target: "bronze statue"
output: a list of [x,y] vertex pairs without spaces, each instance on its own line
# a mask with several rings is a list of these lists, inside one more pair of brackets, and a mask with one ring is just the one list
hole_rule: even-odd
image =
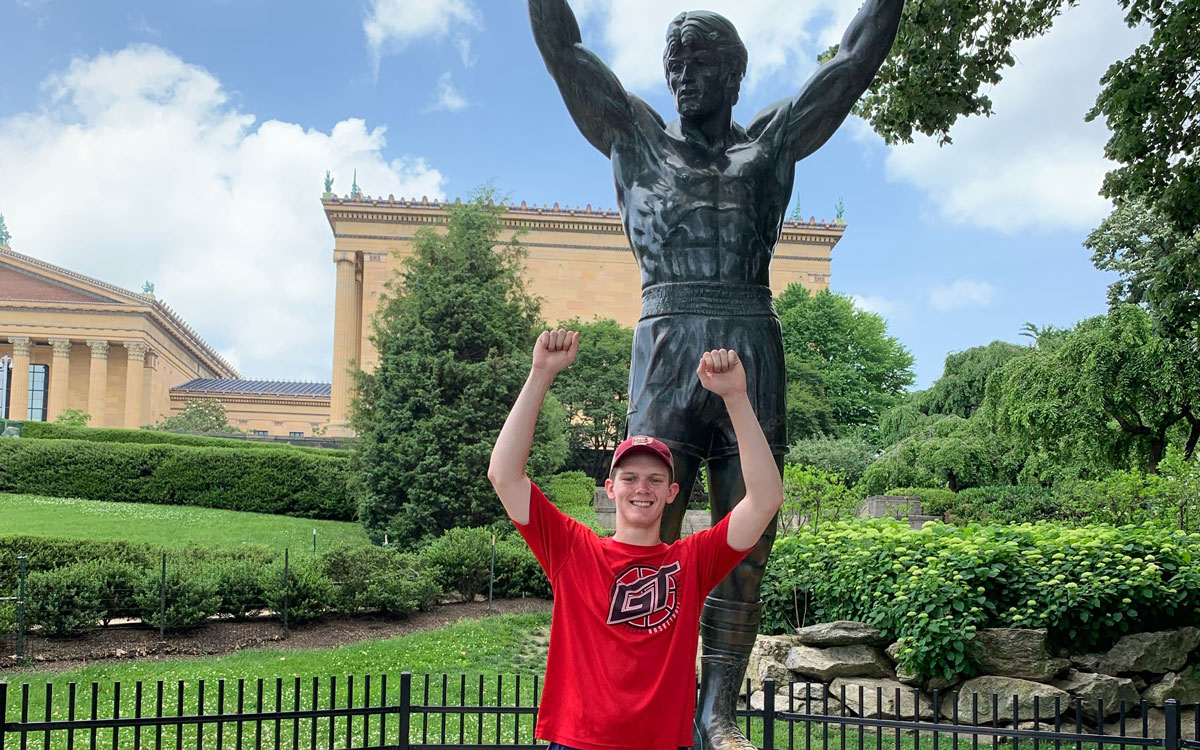
[[[768,106],[744,128],[731,120],[748,54],[731,22],[717,14],[703,11],[682,13],[668,26],[663,66],[680,119],[668,123],[644,101],[626,91],[611,70],[582,44],[578,24],[566,0],[528,0],[535,41],[575,123],[590,143],[611,159],[624,227],[641,270],[644,308],[634,336],[627,434],[654,435],[672,448],[681,497],[688,497],[702,460],[707,462],[714,522],[727,514],[744,494],[733,431],[722,405],[700,386],[690,366],[699,352],[718,347],[737,350],[748,372],[750,397],[781,470],[786,449],[784,352],[769,285],[769,264],[781,232],[797,163],[828,141],[868,86],[891,49],[904,0],[867,0],[845,33],[837,55],[814,74],[797,95]],[[774,521],[749,556],[708,597],[701,620],[702,662],[695,740],[697,748],[751,748],[734,721],[736,698],[756,636],[761,610],[758,592],[775,533]],[[662,539],[678,539],[686,503],[675,503],[662,518]]]

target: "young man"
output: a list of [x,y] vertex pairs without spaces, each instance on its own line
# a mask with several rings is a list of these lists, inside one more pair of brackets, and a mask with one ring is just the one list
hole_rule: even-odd
[[492,455],[488,476],[509,515],[548,575],[555,597],[547,672],[536,735],[556,745],[581,750],[674,750],[692,745],[695,704],[695,669],[700,613],[706,596],[754,546],[782,503],[782,485],[773,454],[750,404],[744,367],[734,351],[719,349],[700,354],[696,374],[704,388],[722,398],[735,432],[746,489],[745,497],[716,526],[669,545],[659,538],[663,509],[675,501],[678,491],[671,450],[662,442],[649,436],[629,437],[618,446],[605,489],[616,505],[616,534],[602,540],[587,527],[559,512],[525,474],[539,408],[556,374],[574,361],[579,345],[577,332],[543,331],[534,348],[532,370],[501,431]]

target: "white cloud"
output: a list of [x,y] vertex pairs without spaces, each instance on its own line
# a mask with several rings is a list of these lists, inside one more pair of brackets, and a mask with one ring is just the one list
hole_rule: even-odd
[[453,84],[451,72],[445,72],[439,77],[431,104],[423,111],[428,112],[441,110],[453,112],[459,111],[469,106],[468,100],[460,94]]
[[[749,57],[746,84],[750,89],[772,76],[787,76],[798,86],[817,68],[816,57],[831,45],[837,42],[860,5],[859,0],[813,0],[809,3],[790,0],[709,0],[704,7],[726,16],[734,24],[748,49]],[[665,32],[669,23],[682,9],[677,0],[577,0],[572,3],[583,25],[585,41],[604,57],[627,88],[640,92],[663,90],[665,86],[662,63]]]
[[902,301],[891,299],[878,295],[851,295],[852,303],[860,310],[875,313],[889,320],[906,320],[910,318],[910,312],[907,306]]
[[[453,31],[460,32],[464,29],[477,28],[481,25],[481,17],[474,0],[371,0],[371,6],[363,25],[371,53],[377,63],[382,55],[402,50],[409,43],[421,37],[445,38]],[[469,42],[459,33],[455,41],[466,65],[470,57]]]
[[218,79],[155,46],[140,45],[74,62],[44,84],[51,97],[44,109],[0,119],[0,202],[15,240],[14,250],[135,290],[148,278],[156,283],[156,295],[176,310],[212,344],[252,376],[328,379],[332,347],[333,239],[318,201],[326,168],[336,177],[335,192],[347,193],[353,169],[366,194],[442,197],[444,178],[420,158],[384,159],[385,130],[352,118],[339,122],[327,133],[272,119],[257,125],[253,116],[231,107]]
[[1017,65],[1005,73],[1005,79],[990,92],[995,114],[989,118],[972,117],[960,120],[952,129],[953,145],[939,149],[934,140],[921,136],[914,144],[893,148],[886,161],[888,179],[906,181],[924,192],[943,219],[1008,232],[1030,229],[1089,229],[1108,211],[1108,202],[1097,194],[1105,172],[1112,166],[1102,155],[1109,133],[1101,121],[1086,123],[1082,120],[1099,91],[1099,79],[1111,63],[1128,55],[1149,33],[1144,29],[1127,29],[1118,6],[1092,2],[1068,10],[1048,36],[1014,45]]
[[949,285],[937,287],[930,291],[930,303],[937,309],[943,311],[961,307],[981,307],[989,305],[994,297],[995,289],[989,282],[960,279],[955,281]]

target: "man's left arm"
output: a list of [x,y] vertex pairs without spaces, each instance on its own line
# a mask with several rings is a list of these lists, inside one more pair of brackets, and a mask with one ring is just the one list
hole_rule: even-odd
[[727,542],[733,549],[741,551],[749,550],[756,544],[783,502],[782,480],[773,454],[748,398],[745,370],[736,352],[722,349],[704,353],[696,372],[703,386],[723,398],[735,431],[746,494],[730,513],[727,531]]
[[756,117],[750,128],[751,132],[779,114],[780,108],[787,107],[785,147],[793,161],[799,161],[820,148],[837,130],[866,90],[891,51],[904,7],[904,0],[866,0],[844,34],[835,57],[817,70],[795,97],[772,106]]

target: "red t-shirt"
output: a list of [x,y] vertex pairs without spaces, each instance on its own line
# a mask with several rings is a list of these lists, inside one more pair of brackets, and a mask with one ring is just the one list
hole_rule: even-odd
[[597,537],[589,528],[562,513],[533,484],[530,499],[530,519],[527,525],[515,524],[547,574],[555,595],[546,677],[536,730],[538,738],[585,750],[632,748],[643,750],[672,750],[691,745],[695,698],[695,665],[701,608],[705,597],[749,552],[733,550],[727,543],[728,516],[713,527],[669,545],[637,546]]

